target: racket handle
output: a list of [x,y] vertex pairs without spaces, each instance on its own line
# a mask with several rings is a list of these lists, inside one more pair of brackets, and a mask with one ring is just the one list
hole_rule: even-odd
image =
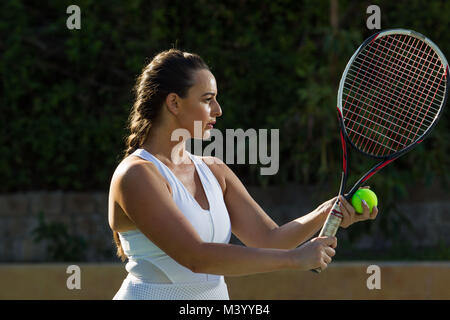
[[[337,200],[333,206],[321,231],[319,235],[319,237],[326,236],[335,236],[342,220],[342,214],[339,205],[339,200]],[[323,270],[320,267],[318,268],[310,270],[317,273],[319,273]]]

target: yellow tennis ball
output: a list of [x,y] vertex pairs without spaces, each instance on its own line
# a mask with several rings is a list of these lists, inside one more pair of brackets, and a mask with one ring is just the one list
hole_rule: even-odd
[[372,208],[378,205],[378,201],[377,197],[375,193],[369,189],[360,189],[356,191],[352,197],[351,201],[352,205],[357,213],[361,214],[363,213],[362,200],[366,200],[365,201],[369,207],[370,211],[371,212],[372,212]]

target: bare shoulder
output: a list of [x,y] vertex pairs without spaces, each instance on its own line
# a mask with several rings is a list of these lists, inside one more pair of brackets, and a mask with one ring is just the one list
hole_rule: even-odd
[[117,167],[112,177],[110,186],[109,199],[109,221],[112,229],[118,231],[125,231],[136,227],[126,210],[126,198],[131,193],[136,193],[143,188],[148,188],[149,185],[154,185],[160,188],[166,187],[170,193],[172,192],[170,186],[159,172],[155,165],[151,162],[142,159],[136,156],[130,156],[122,161]]
[[131,185],[129,184],[139,184],[139,181],[143,179],[149,180],[154,180],[165,181],[165,180],[155,165],[151,162],[140,158],[136,156],[130,156],[122,161],[117,167],[113,175],[111,185],[112,186],[120,188],[114,190],[119,192],[121,187],[126,187]]
[[144,160],[135,156],[130,156],[123,160],[116,168],[113,174],[112,179],[112,184],[116,185],[122,181],[123,179],[140,171],[144,171],[148,170],[151,171],[156,169],[152,163]]

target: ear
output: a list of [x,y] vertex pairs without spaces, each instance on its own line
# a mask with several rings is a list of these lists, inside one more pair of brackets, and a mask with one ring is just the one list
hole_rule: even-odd
[[166,104],[169,111],[170,112],[175,115],[178,115],[180,111],[180,106],[178,102],[179,100],[179,96],[175,93],[171,93],[167,95],[166,100]]

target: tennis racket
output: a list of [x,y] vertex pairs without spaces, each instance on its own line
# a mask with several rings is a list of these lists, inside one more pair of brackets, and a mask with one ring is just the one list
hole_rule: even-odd
[[[438,47],[430,40],[421,34],[414,31],[402,29],[392,29],[379,32],[366,39],[349,60],[341,79],[337,99],[337,107],[343,156],[343,167],[339,194],[349,200],[362,184],[384,167],[422,142],[430,133],[438,121],[446,102],[449,83],[448,75],[449,69],[447,60]],[[347,181],[348,169],[347,144],[367,156],[380,161],[355,183],[348,193],[344,194]],[[335,236],[343,217],[339,205],[339,201],[335,202],[319,235],[320,236]],[[316,268],[315,272],[322,272],[321,268]]]

